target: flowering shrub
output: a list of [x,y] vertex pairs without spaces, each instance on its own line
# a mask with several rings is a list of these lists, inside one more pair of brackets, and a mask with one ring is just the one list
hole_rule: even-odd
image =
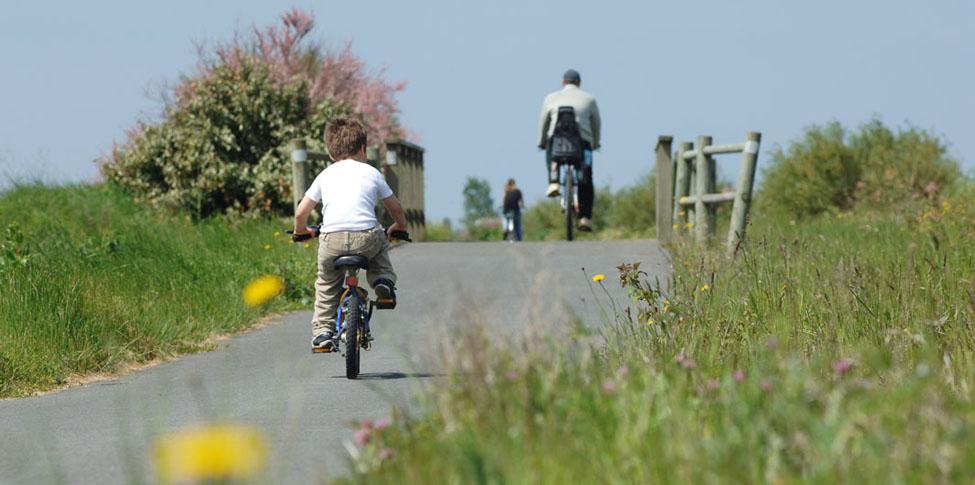
[[[184,77],[172,91],[173,99],[166,105],[161,123],[140,122],[126,133],[128,139],[101,162],[105,177],[155,206],[185,209],[200,217],[220,213],[272,212],[291,212],[291,168],[288,143],[295,138],[308,139],[310,150],[325,150],[321,135],[328,120],[338,115],[354,113],[364,119],[371,142],[406,134],[397,122],[395,94],[404,88],[404,84],[384,81],[381,71],[372,74],[347,46],[339,52],[329,51],[317,44],[304,42],[315,24],[310,14],[294,9],[282,16],[282,25],[253,30],[251,34],[204,52],[193,75]],[[325,166],[320,162],[311,162],[315,173]]]
[[875,118],[850,134],[837,122],[808,128],[801,139],[794,142],[785,150],[773,150],[771,165],[766,169],[758,200],[764,209],[783,211],[793,216],[813,215],[828,211],[847,210],[856,207],[888,209],[917,201],[937,199],[960,175],[957,161],[948,156],[945,142],[926,131],[915,128],[893,131]]

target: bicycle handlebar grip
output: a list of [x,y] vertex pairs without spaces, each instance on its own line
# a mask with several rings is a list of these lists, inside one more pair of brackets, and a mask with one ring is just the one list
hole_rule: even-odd
[[390,235],[392,238],[408,242],[413,242],[408,232],[406,231],[396,230],[398,231],[392,231]]
[[295,234],[293,230],[287,230],[286,233],[291,234],[293,242],[300,242],[308,240],[314,238],[318,238],[320,235],[320,230],[319,226],[308,226],[313,230],[313,234]]

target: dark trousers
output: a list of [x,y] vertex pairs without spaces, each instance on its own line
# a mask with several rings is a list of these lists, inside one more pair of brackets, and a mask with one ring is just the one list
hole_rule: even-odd
[[[580,217],[591,219],[594,202],[593,171],[593,159],[591,145],[587,142],[583,142],[584,146],[584,158],[581,169],[582,173],[577,172],[577,176],[579,183],[579,191]],[[550,162],[550,151],[547,149],[545,160],[546,170],[548,174],[549,183],[559,183],[559,167]]]

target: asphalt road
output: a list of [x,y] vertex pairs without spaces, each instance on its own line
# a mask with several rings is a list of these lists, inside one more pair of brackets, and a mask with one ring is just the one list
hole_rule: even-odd
[[443,372],[423,357],[445,328],[476,321],[487,322],[502,332],[514,332],[542,320],[566,320],[573,315],[594,326],[605,320],[596,308],[583,266],[588,274],[606,273],[605,285],[619,302],[626,301],[616,282],[616,266],[623,262],[641,261],[646,272],[664,279],[670,267],[665,254],[654,241],[578,242],[568,243],[422,243],[395,248],[391,257],[399,275],[399,308],[374,315],[373,332],[377,339],[374,349],[363,355],[361,380],[351,381],[344,378],[344,359],[338,354],[311,354],[309,311],[283,316],[279,323],[221,342],[215,351],[188,356],[119,378],[37,397],[0,401],[0,484],[151,482],[154,475],[150,457],[154,439],[168,430],[204,421],[225,420],[257,426],[267,435],[272,451],[268,474],[274,483],[320,483],[348,470],[348,454],[343,444],[352,440],[354,419],[387,417],[393,404],[415,411],[417,391]]

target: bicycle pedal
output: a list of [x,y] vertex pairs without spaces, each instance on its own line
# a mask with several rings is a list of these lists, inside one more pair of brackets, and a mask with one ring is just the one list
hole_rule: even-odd
[[377,299],[375,303],[378,309],[394,309],[396,306],[396,300],[390,299]]
[[335,350],[323,348],[313,348],[312,351],[314,353],[331,353]]

